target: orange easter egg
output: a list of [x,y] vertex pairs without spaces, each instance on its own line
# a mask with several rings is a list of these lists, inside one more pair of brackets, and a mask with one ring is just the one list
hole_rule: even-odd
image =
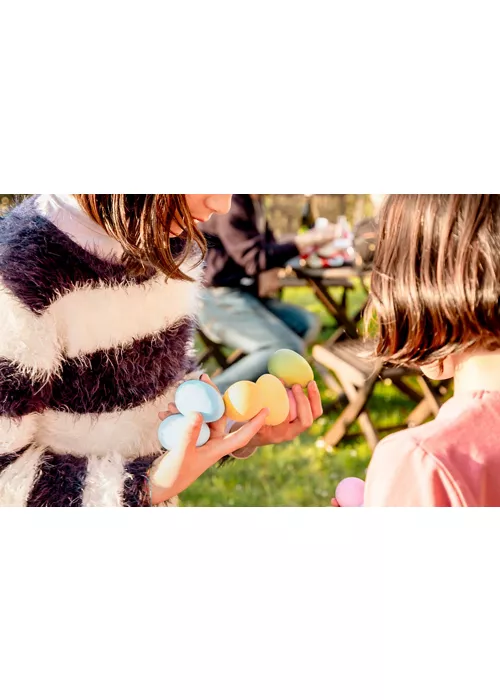
[[279,425],[287,419],[290,409],[290,405],[287,391],[280,380],[274,376],[269,374],[265,374],[258,379],[256,384],[260,392],[262,405],[270,410],[270,412],[266,420],[266,425],[273,426]]
[[240,422],[244,422],[249,420],[256,416],[263,407],[262,403],[261,394],[256,384],[249,381],[239,381],[228,388],[223,398],[226,409],[226,415],[229,419]]

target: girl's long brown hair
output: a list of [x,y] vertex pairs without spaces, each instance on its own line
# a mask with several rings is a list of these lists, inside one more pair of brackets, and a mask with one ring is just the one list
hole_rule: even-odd
[[374,312],[378,322],[377,355],[397,364],[442,362],[447,356],[475,349],[500,350],[500,194],[407,194],[389,196],[380,213],[379,236],[371,282],[371,302],[366,319]]
[[[74,196],[87,214],[113,238],[120,242],[124,250],[123,262],[132,275],[141,275],[152,267],[165,274],[167,278],[191,281],[190,277],[180,269],[182,265],[198,247],[199,254],[193,266],[201,262],[206,252],[206,242],[204,236],[197,228],[188,207],[185,194],[75,194]],[[177,223],[183,232],[177,235],[169,233],[173,223]]]

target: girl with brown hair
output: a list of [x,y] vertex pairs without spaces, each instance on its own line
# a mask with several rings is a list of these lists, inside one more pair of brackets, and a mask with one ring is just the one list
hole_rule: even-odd
[[205,470],[227,455],[244,456],[261,444],[291,439],[308,427],[321,410],[317,386],[310,386],[307,398],[301,391],[297,398],[297,417],[274,430],[264,426],[266,410],[244,426],[228,432],[223,419],[211,427],[211,440],[199,449],[195,448],[202,417],[195,416],[176,450],[161,455],[157,434],[160,414],[168,408],[178,384],[188,377],[200,375],[192,350],[206,241],[196,226],[214,214],[228,211],[232,195],[127,194],[33,195],[0,221],[0,506],[145,506],[166,503],[196,480]]
[[454,378],[455,396],[445,404],[434,421],[387,437],[377,447],[368,470],[365,494],[365,506],[500,506],[500,194],[455,194],[441,195],[410,195],[390,195],[382,208],[379,226],[379,240],[374,262],[371,291],[371,308],[378,321],[377,355],[394,364],[417,364],[428,377],[436,379]]

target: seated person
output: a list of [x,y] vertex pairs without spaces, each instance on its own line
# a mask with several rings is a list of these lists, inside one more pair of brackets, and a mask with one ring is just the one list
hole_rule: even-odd
[[230,211],[225,215],[216,215],[199,227],[206,236],[209,248],[206,260],[205,289],[200,317],[201,329],[213,341],[234,349],[240,349],[247,355],[219,375],[215,381],[220,391],[224,392],[234,382],[242,380],[254,381],[267,371],[268,360],[277,349],[288,348],[303,355],[307,345],[317,337],[321,325],[316,315],[298,306],[285,303],[272,295],[278,290],[278,269],[310,245],[323,245],[334,238],[334,228],[306,233],[283,242],[277,242],[266,220],[260,195],[234,194]]

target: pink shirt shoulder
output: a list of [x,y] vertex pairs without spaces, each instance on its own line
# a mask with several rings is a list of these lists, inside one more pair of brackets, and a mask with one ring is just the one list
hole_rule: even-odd
[[500,392],[477,392],[453,398],[443,406],[437,419],[420,427],[393,434],[386,438],[377,446],[368,470],[365,494],[365,506],[500,506],[500,464],[497,459],[500,452]]

